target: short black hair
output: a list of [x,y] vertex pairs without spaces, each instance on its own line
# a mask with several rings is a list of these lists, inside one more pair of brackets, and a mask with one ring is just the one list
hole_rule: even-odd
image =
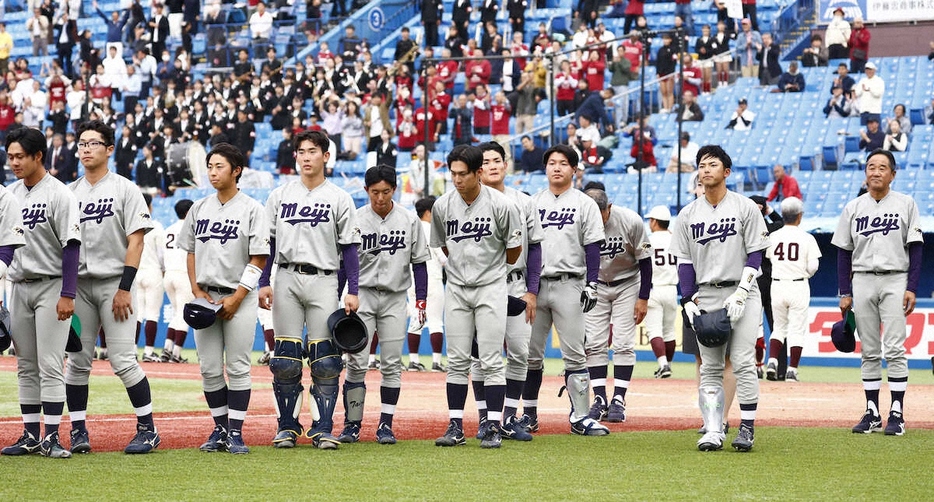
[[732,169],[732,160],[725,150],[718,145],[705,145],[699,149],[696,158],[696,164],[699,165],[702,159],[709,156],[717,159],[721,161],[725,169]]
[[27,155],[35,157],[36,154],[41,154],[39,161],[45,161],[47,154],[47,145],[45,137],[38,129],[23,127],[12,131],[7,135],[5,143],[6,150],[9,151],[11,143],[18,143]]
[[380,164],[380,165],[369,168],[365,173],[364,179],[365,187],[368,188],[382,181],[384,181],[390,185],[394,190],[397,185],[397,178],[395,168],[386,164]]
[[328,152],[330,141],[326,133],[316,130],[304,130],[293,136],[293,150],[297,151],[300,145],[305,141],[309,141],[320,148],[324,152]]
[[547,164],[552,154],[557,153],[563,154],[567,159],[571,166],[571,167],[576,168],[579,162],[579,157],[576,151],[568,145],[562,144],[556,144],[546,150],[543,156],[543,163]]
[[492,141],[488,142],[480,143],[479,147],[482,152],[492,151],[496,152],[500,155],[502,160],[505,161],[506,157],[505,149],[499,143]]
[[418,216],[420,219],[426,211],[431,211],[435,202],[436,198],[433,196],[428,196],[415,201],[415,209]]
[[101,136],[105,146],[110,146],[114,145],[114,140],[115,134],[113,128],[102,121],[98,120],[93,120],[89,121],[86,121],[79,124],[76,131],[76,136],[79,138],[85,131],[93,131],[98,132]]
[[482,150],[476,146],[470,145],[456,145],[447,156],[448,169],[454,162],[459,161],[465,163],[469,172],[474,173],[478,171],[482,168]]
[[888,159],[889,165],[893,172],[897,170],[897,165],[896,160],[894,156],[890,151],[880,148],[878,148],[869,153],[866,158],[867,164],[870,158],[876,155],[882,155]]
[[604,182],[594,181],[590,181],[584,185],[583,189],[586,193],[587,190],[594,189],[603,190],[605,193],[606,189]]
[[174,208],[177,218],[181,220],[185,218],[193,204],[193,201],[189,199],[182,199],[175,204]]
[[238,183],[243,173],[243,170],[246,166],[246,159],[240,149],[228,143],[220,143],[215,145],[207,155],[205,161],[206,164],[210,162],[212,156],[217,155],[221,156],[230,163],[232,170],[239,167],[241,171],[236,177],[236,181]]

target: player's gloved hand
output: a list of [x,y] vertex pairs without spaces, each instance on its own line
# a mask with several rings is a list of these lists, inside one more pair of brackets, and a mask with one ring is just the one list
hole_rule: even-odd
[[701,314],[700,310],[697,304],[690,298],[682,298],[681,303],[683,310],[682,312],[685,320],[691,327],[693,330],[693,321],[695,317]]
[[425,323],[427,319],[427,315],[426,310],[427,306],[425,300],[416,300],[415,305],[417,312],[416,316],[417,322],[417,329],[421,330]]
[[748,292],[740,287],[736,291],[725,300],[723,306],[727,310],[731,323],[736,323],[742,318],[745,307],[745,302],[748,296]]
[[593,309],[596,305],[597,301],[597,284],[593,282],[586,284],[582,292],[580,299],[583,312],[586,313]]

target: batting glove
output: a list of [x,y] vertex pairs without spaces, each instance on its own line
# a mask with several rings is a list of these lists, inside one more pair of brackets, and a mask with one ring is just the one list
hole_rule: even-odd
[[426,300],[416,300],[415,305],[417,312],[416,316],[417,320],[417,325],[416,329],[421,330],[425,323],[427,319],[426,306]]
[[596,305],[597,301],[597,284],[593,282],[586,284],[582,292],[580,299],[583,312],[586,313],[593,309]]
[[745,307],[745,302],[748,297],[748,294],[756,278],[759,274],[759,270],[749,267],[744,267],[740,281],[737,290],[725,300],[723,307],[727,309],[731,323],[735,323],[739,321],[743,315]]
[[695,317],[701,314],[700,310],[697,304],[690,298],[683,298],[681,302],[683,308],[682,312],[686,322],[693,328],[693,322]]

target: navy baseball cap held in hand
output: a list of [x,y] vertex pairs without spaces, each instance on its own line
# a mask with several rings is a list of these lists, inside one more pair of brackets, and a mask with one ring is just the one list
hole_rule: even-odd
[[527,306],[527,302],[526,302],[520,298],[510,295],[508,296],[507,311],[507,316],[512,317],[520,315],[526,310]]
[[205,329],[213,325],[216,320],[217,313],[223,305],[210,303],[207,299],[202,298],[198,298],[184,305],[183,317],[186,323],[194,329]]
[[855,337],[856,327],[855,316],[851,308],[846,313],[843,319],[834,324],[831,331],[831,335],[832,343],[839,352],[847,353],[851,353],[855,351],[856,341]]

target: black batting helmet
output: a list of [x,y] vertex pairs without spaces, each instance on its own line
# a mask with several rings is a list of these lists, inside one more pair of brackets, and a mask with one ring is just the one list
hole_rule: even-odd
[[696,316],[693,321],[693,326],[699,343],[707,347],[718,347],[723,345],[728,341],[732,328],[727,309],[723,308],[718,310],[707,313],[702,310],[701,315]]
[[347,314],[342,307],[332,313],[329,317],[327,321],[328,330],[332,335],[334,343],[342,352],[349,353],[357,353],[361,351],[366,347],[368,339],[368,334],[366,326],[360,317],[354,311]]

